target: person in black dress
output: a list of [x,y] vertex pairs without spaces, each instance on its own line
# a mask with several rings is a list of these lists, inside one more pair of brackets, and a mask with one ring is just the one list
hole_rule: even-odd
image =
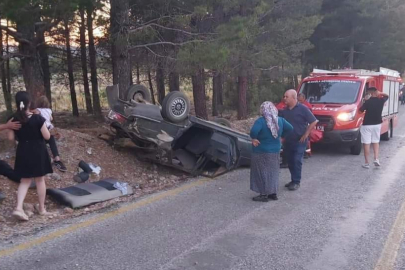
[[31,100],[29,92],[21,91],[16,94],[15,98],[17,107],[17,111],[14,116],[14,121],[21,122],[21,129],[9,132],[7,137],[11,140],[17,140],[18,144],[16,152],[16,157],[14,169],[16,174],[22,178],[18,188],[17,201],[17,206],[13,212],[13,216],[20,220],[27,221],[28,217],[23,210],[23,203],[30,185],[32,178],[36,182],[39,204],[36,208],[40,215],[49,215],[45,208],[45,198],[46,194],[45,175],[53,172],[50,159],[45,144],[45,140],[49,140],[50,134],[46,126],[44,118],[39,115],[34,114],[29,111]]

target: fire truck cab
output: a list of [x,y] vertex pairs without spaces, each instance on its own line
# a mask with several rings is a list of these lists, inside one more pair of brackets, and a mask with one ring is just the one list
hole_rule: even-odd
[[397,124],[398,117],[399,97],[401,78],[399,72],[384,68],[380,68],[379,72],[358,69],[332,70],[330,71],[326,70],[314,69],[310,76],[302,80],[297,93],[304,93],[308,102],[312,105],[312,109],[315,116],[319,121],[316,128],[324,132],[323,138],[319,143],[338,144],[349,146],[351,155],[360,155],[362,147],[360,132],[360,127],[363,123],[364,113],[360,112],[359,110],[363,103],[367,88],[371,87],[375,87],[381,92],[388,94],[389,98],[385,104],[382,114],[383,121],[381,131],[381,140],[389,140],[393,135],[393,131]]

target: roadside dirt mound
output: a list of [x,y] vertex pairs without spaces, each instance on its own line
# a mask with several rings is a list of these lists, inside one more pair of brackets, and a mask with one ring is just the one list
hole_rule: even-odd
[[[62,160],[68,169],[65,173],[59,172],[54,166],[54,174],[48,175],[46,181],[48,187],[60,188],[77,184],[72,178],[78,171],[78,164],[80,160],[100,166],[102,171],[99,176],[93,175],[88,181],[97,181],[104,178],[111,177],[131,185],[135,191],[134,195],[96,204],[84,209],[73,210],[67,208],[52,201],[47,196],[47,209],[55,215],[45,218],[35,214],[25,223],[15,221],[11,216],[12,211],[16,204],[16,193],[18,185],[4,177],[0,176],[0,190],[7,196],[0,204],[0,240],[5,240],[14,235],[19,235],[39,230],[46,225],[64,219],[100,209],[120,201],[127,201],[145,194],[171,187],[185,180],[188,176],[179,171],[138,160],[130,149],[117,149],[96,137],[101,132],[105,132],[106,128],[101,126],[97,128],[82,129],[87,133],[83,133],[65,129],[57,129],[60,135],[57,141],[58,147]],[[14,146],[4,140],[4,134],[1,134],[3,138],[0,143],[1,150],[0,157],[13,167],[15,156]],[[31,208],[37,201],[36,189],[30,189],[26,199],[27,207]]]
[[[9,239],[14,236],[28,234],[40,230],[46,226],[74,216],[78,216],[110,206],[119,202],[130,201],[135,198],[174,186],[186,180],[191,176],[180,171],[146,162],[139,161],[134,154],[134,150],[127,148],[117,148],[98,138],[99,134],[108,133],[108,128],[103,119],[82,113],[80,118],[72,117],[70,113],[61,112],[55,115],[55,124],[58,128],[57,144],[62,160],[68,169],[65,173],[60,172],[54,167],[54,174],[47,176],[46,182],[48,187],[60,188],[78,184],[73,181],[73,177],[78,171],[78,164],[80,160],[100,166],[102,171],[99,176],[93,175],[88,181],[93,182],[104,178],[111,177],[128,184],[133,187],[135,194],[93,205],[83,209],[74,210],[58,204],[54,202],[47,196],[47,210],[55,214],[50,217],[44,217],[34,214],[29,221],[24,223],[15,221],[11,216],[12,211],[16,203],[16,193],[18,185],[4,177],[0,176],[0,190],[6,195],[6,199],[0,202],[0,241]],[[13,144],[7,141],[4,133],[0,133],[0,159],[4,160],[13,166],[15,157],[15,148]],[[230,121],[234,129],[248,134],[254,122],[256,117],[238,121],[235,113],[220,115]],[[30,189],[25,202],[28,209],[32,208],[37,202],[36,189]]]
[[250,130],[257,118],[257,117],[253,118],[249,118],[245,120],[234,121],[232,122],[232,126],[234,129],[244,133],[249,134],[250,132]]

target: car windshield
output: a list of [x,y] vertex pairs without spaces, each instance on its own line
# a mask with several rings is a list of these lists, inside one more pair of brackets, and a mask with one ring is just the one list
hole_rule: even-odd
[[315,81],[310,81],[306,82],[301,86],[300,93],[304,93],[308,101],[313,104],[322,103],[351,104],[350,103],[355,103],[361,82],[357,81],[343,80],[317,80]]

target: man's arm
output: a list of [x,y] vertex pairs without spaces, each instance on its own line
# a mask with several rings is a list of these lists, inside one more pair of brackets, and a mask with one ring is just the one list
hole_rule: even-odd
[[21,128],[21,124],[18,122],[13,122],[13,118],[12,118],[5,124],[0,124],[0,131],[8,129],[13,130],[17,130]]
[[380,97],[383,101],[384,99],[384,103],[389,99],[389,95],[385,93],[381,92],[380,93]]
[[312,130],[316,125],[318,121],[311,111],[308,108],[304,107],[307,109],[305,115],[305,119],[307,123],[309,123],[308,127],[307,127],[306,131],[302,137],[300,138],[300,142],[303,143],[308,138],[310,133]]
[[366,109],[366,105],[367,107],[366,102],[365,100],[359,110],[361,111],[359,112],[364,112]]
[[300,141],[301,143],[305,142],[305,141],[309,136],[309,135],[312,130],[316,125],[318,121],[319,120],[315,120],[315,121],[309,124],[307,128],[305,133],[304,134],[301,138]]

